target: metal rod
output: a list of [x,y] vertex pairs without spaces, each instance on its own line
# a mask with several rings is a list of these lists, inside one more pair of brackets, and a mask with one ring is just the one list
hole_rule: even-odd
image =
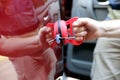
[[59,37],[59,39],[75,39],[75,37]]

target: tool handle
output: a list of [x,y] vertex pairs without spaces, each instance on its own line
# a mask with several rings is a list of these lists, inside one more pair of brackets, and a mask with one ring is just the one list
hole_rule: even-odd
[[[52,35],[53,39],[55,39],[56,35],[54,33],[55,29],[54,31],[54,23],[47,23],[47,25],[46,26],[51,28],[52,30]],[[57,44],[55,40],[51,40],[51,41],[48,42],[51,48],[54,48]]]
[[[72,27],[73,22],[77,20],[78,18],[79,17],[74,17],[66,21],[66,25],[69,26],[68,32],[69,34],[69,36],[74,37],[76,36],[74,36],[73,25]],[[83,41],[84,40],[78,41],[74,39],[70,39],[69,42],[74,45],[80,45]]]

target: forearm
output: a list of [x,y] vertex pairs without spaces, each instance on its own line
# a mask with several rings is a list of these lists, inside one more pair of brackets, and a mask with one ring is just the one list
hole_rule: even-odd
[[0,49],[0,55],[9,56],[14,56],[14,57],[27,55],[31,55],[36,53],[40,51],[40,48],[38,36],[32,36],[34,37],[22,38],[14,38],[4,39],[0,39],[0,46],[1,44]]
[[115,38],[120,38],[120,20],[114,20],[110,21],[104,21],[100,22],[99,28],[101,28],[99,29],[103,31],[102,32],[100,36],[100,37],[104,37]]

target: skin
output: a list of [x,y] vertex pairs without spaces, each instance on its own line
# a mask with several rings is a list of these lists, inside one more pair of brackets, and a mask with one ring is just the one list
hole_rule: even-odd
[[0,46],[1,44],[0,49],[0,55],[12,57],[15,57],[22,56],[36,54],[37,56],[37,52],[41,51],[42,53],[47,47],[48,49],[49,45],[47,41],[50,39],[51,39],[52,35],[51,34],[51,29],[47,27],[44,27],[40,29],[38,34],[34,36],[28,37],[22,38],[24,37],[19,37],[3,38],[1,36],[0,41]]
[[120,34],[119,36],[120,32],[120,23],[119,25],[120,21],[120,20],[116,20],[104,21],[98,21],[88,18],[80,18],[74,22],[73,25],[74,30],[76,38],[76,40],[78,40],[79,41],[84,39],[86,41],[93,40],[98,38],[101,37],[116,38],[120,38]]

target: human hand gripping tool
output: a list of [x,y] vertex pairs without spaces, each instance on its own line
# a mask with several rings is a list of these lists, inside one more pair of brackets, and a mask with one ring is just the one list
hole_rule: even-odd
[[53,39],[54,40],[50,40],[49,43],[51,47],[54,47],[58,45],[64,45],[70,43],[74,45],[80,45],[83,41],[84,40],[79,41],[75,40],[74,31],[73,30],[72,23],[78,19],[78,17],[74,17],[66,21],[63,20],[59,20],[54,23],[48,23],[46,26],[50,27],[52,29]]

